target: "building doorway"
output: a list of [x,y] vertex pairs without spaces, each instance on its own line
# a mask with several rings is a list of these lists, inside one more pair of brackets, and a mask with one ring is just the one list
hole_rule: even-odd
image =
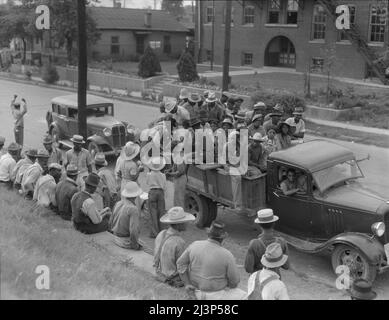
[[296,68],[296,55],[295,48],[293,44],[287,37],[283,36],[277,36],[270,41],[266,48],[265,55],[265,66],[272,66],[292,68]]

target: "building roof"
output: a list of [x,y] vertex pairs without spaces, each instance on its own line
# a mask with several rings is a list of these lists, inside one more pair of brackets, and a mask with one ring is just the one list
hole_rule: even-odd
[[303,143],[281,151],[271,153],[268,160],[274,160],[290,164],[297,167],[304,169],[310,172],[315,172],[332,166],[338,163],[354,159],[356,159],[352,151],[344,147],[332,142],[321,140],[314,140],[312,141]]
[[[102,7],[90,7],[89,11],[92,17],[95,19],[98,29],[103,30],[126,30],[157,31],[180,32],[186,32],[190,31],[186,27],[176,20],[176,18],[165,11],[161,10],[139,9],[116,8]],[[151,27],[145,27],[145,19],[144,15],[149,11],[151,14]]]
[[[51,102],[55,104],[65,105],[69,107],[78,108],[78,96],[79,95],[75,94],[74,95],[70,95],[62,96],[54,98]],[[103,104],[112,104],[112,101],[96,96],[87,94],[87,106],[90,107]]]

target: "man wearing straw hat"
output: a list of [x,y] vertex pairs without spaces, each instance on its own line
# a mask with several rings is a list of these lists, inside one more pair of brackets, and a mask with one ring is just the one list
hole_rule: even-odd
[[11,179],[13,182],[16,189],[19,190],[21,187],[21,183],[23,175],[27,169],[29,167],[35,163],[37,154],[39,152],[35,149],[30,149],[25,153],[25,157],[19,160],[13,170],[12,174]]
[[143,247],[138,242],[140,230],[140,212],[139,214],[137,199],[143,192],[136,182],[130,181],[125,186],[121,193],[122,198],[115,206],[109,224],[109,228],[114,236],[114,243],[120,247],[127,249],[139,250]]
[[166,112],[172,114],[173,120],[174,118],[178,126],[182,126],[185,121],[189,121],[190,119],[190,115],[188,111],[182,106],[178,105],[176,100],[174,99],[167,99],[165,103],[165,108]]
[[50,157],[48,160],[48,165],[50,165],[52,163],[57,163],[61,165],[62,165],[62,155],[61,151],[57,148],[53,146],[53,139],[51,135],[46,135],[43,140],[43,143],[44,147],[48,152],[50,156]]
[[73,165],[68,165],[66,169],[66,173],[67,177],[58,183],[56,189],[56,197],[55,195],[58,211],[57,209],[58,213],[62,219],[70,221],[72,216],[71,205],[71,200],[74,194],[75,194],[79,191],[77,183],[78,169]]
[[185,231],[187,223],[195,220],[195,218],[192,214],[185,212],[182,207],[173,207],[168,212],[168,213],[161,217],[160,222],[169,225],[169,228],[160,232],[155,240],[154,261],[155,272],[159,281],[165,282],[170,285],[176,287],[182,287],[184,285],[177,271],[177,259],[181,256],[185,249],[185,240],[180,236],[180,232]]
[[294,117],[288,118],[285,122],[289,124],[292,128],[292,140],[303,139],[305,134],[305,123],[303,119],[302,118],[304,111],[305,110],[301,107],[296,107],[293,113]]
[[267,135],[266,134],[264,127],[262,125],[263,121],[263,117],[262,114],[257,114],[253,116],[252,121],[248,128],[249,137],[253,137],[255,133],[260,133],[263,137]]
[[55,194],[56,186],[61,176],[62,170],[62,166],[57,163],[51,163],[48,167],[48,174],[41,176],[38,180],[35,186],[34,191],[33,200],[36,200],[38,205],[48,208],[55,209],[57,205],[56,200]]
[[181,107],[182,106],[186,103],[188,102],[189,94],[190,96],[189,92],[186,88],[182,88],[179,95],[178,103]]
[[[246,254],[244,266],[246,271],[251,274],[262,269],[263,267],[261,259],[266,250],[267,246],[275,242],[280,244],[283,251],[288,256],[288,247],[286,242],[283,238],[279,237],[274,234],[274,227],[275,223],[280,219],[274,214],[272,209],[263,209],[258,211],[257,217],[254,222],[262,228],[262,232],[258,238],[250,241],[247,253]],[[289,263],[285,263],[284,267],[286,270],[289,266]]]
[[282,282],[279,269],[288,261],[288,256],[283,253],[280,243],[274,242],[267,247],[265,253],[261,258],[261,262],[264,267],[261,271],[257,271],[251,275],[248,281],[248,300],[290,300],[285,284]]
[[199,119],[199,103],[202,101],[200,95],[196,93],[192,93],[189,97],[187,103],[182,106],[188,111],[190,116],[190,119],[191,127],[195,121]]
[[247,293],[237,287],[240,281],[240,276],[236,264],[235,259],[231,252],[221,246],[227,235],[224,224],[218,221],[214,221],[208,230],[208,239],[194,242],[188,247],[177,261],[177,269],[181,278],[185,284],[186,291],[192,296],[199,300],[243,300]]

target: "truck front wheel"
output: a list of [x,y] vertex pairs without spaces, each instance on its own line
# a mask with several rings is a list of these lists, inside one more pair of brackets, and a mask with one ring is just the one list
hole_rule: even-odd
[[373,282],[377,274],[377,267],[370,265],[368,261],[361,251],[353,247],[341,244],[343,245],[336,245],[331,257],[333,269],[335,273],[337,268],[342,265],[348,268],[351,282],[352,281],[358,278],[362,278],[368,281]]
[[191,191],[187,190],[185,196],[185,210],[192,214],[196,217],[195,223],[198,228],[202,228],[207,227],[212,223],[211,218],[209,203],[213,201],[201,195],[197,195],[197,194]]

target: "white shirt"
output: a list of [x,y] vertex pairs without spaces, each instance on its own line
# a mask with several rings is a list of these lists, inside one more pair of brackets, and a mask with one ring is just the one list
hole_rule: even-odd
[[37,182],[35,186],[34,191],[33,200],[37,200],[37,203],[45,207],[49,207],[50,205],[51,204],[55,206],[56,206],[56,202],[55,195],[56,184],[55,180],[53,176],[46,174],[48,175],[42,176],[40,177]]
[[95,202],[93,198],[89,198],[84,201],[81,209],[91,220],[93,224],[97,224],[101,223],[103,219],[102,216],[107,210],[98,210],[98,209]]
[[259,282],[261,283],[271,276],[275,276],[278,278],[269,282],[265,285],[262,291],[262,300],[290,300],[285,284],[280,280],[278,274],[270,270],[263,269],[254,273],[249,277],[248,284],[248,296],[253,292],[257,281],[256,280],[257,275],[259,272]]
[[16,162],[13,158],[9,153],[7,153],[0,157],[0,181],[6,182],[10,181],[14,167],[16,166]]
[[301,118],[300,120],[296,125],[295,120],[295,118],[293,117],[289,118],[285,121],[285,122],[289,124],[291,126],[296,128],[295,134],[304,133],[305,133],[305,123]]
[[36,163],[35,163],[28,167],[23,175],[21,184],[23,192],[34,191],[35,187],[35,185],[40,177],[43,171],[43,170],[37,161]]

